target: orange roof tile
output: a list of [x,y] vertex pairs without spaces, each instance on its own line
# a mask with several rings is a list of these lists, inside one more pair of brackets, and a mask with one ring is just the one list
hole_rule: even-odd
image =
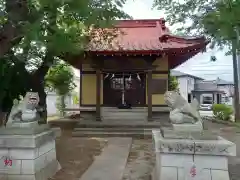
[[[100,40],[95,40],[90,43],[88,47],[88,51],[98,53],[96,54],[109,53],[113,53],[111,54],[120,53],[158,53],[175,50],[179,50],[183,51],[191,49],[199,48],[204,49],[207,43],[204,37],[196,38],[183,37],[172,35],[169,30],[165,25],[165,19],[151,19],[149,20],[121,20],[117,21],[115,27],[119,32],[117,36],[108,42],[104,39]],[[101,33],[94,37],[100,37]]]

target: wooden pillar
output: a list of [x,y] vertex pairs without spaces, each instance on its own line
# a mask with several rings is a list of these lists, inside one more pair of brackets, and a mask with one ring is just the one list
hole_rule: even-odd
[[148,104],[148,120],[151,121],[152,119],[152,70],[148,70],[147,77],[147,94],[148,100],[147,98]]
[[101,72],[100,70],[96,70],[96,119],[97,121],[101,121]]

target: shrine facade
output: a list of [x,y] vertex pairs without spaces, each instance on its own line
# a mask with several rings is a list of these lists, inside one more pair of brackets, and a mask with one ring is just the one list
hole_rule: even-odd
[[147,107],[148,111],[148,118],[151,119],[152,115],[152,108],[156,106],[160,107],[165,105],[163,95],[168,89],[169,71],[174,68],[183,63],[187,60],[201,51],[204,50],[208,42],[204,37],[191,38],[189,37],[182,37],[173,35],[165,25],[165,19],[154,19],[150,20],[118,20],[115,27],[120,33],[109,42],[103,41],[97,43],[92,41],[89,45],[84,58],[71,63],[76,67],[80,69],[80,107],[96,107],[96,113],[97,119],[101,120],[101,107],[131,108],[136,107]]

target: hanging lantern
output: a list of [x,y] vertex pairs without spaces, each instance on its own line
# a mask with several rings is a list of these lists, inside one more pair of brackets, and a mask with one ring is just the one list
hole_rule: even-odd
[[140,74],[137,74],[137,78],[140,82],[141,80],[141,79],[139,75]]
[[109,73],[103,78],[105,79],[109,77]]

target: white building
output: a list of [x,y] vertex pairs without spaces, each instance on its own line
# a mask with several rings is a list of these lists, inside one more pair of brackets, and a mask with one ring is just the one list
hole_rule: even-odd
[[176,70],[172,70],[170,75],[176,77],[178,81],[180,94],[181,94],[189,103],[193,97],[192,96],[192,92],[195,88],[195,84],[199,81],[203,80],[202,78],[185,73]]
[[231,82],[226,81],[219,78],[215,80],[205,80],[199,77],[195,76],[175,70],[171,70],[171,75],[176,77],[178,81],[180,94],[190,103],[193,97],[197,98],[201,105],[202,104],[206,104],[223,103],[227,104],[232,105],[233,100],[232,99],[234,91],[234,84]]
[[222,102],[230,105],[233,105],[233,101],[234,89],[234,83],[232,82],[226,81],[219,78],[218,79],[217,77],[216,82],[218,85],[218,89],[225,92],[224,96],[222,98]]

